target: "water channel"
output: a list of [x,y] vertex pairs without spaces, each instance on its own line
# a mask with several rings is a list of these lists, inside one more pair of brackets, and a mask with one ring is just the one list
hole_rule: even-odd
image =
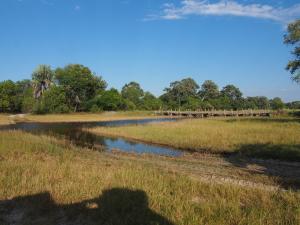
[[111,151],[115,149],[126,152],[132,152],[142,154],[142,153],[163,155],[176,157],[181,155],[184,153],[181,150],[169,147],[160,146],[151,144],[146,144],[141,142],[135,141],[131,141],[121,138],[114,138],[103,136],[96,135],[85,131],[81,128],[91,128],[101,126],[109,127],[114,126],[138,125],[154,123],[173,121],[177,120],[173,118],[156,118],[154,119],[130,120],[111,121],[103,122],[83,122],[61,123],[33,123],[35,122],[18,123],[10,125],[1,126],[0,130],[20,130],[31,133],[37,135],[48,135],[60,138],[63,138],[67,141],[75,145],[92,149],[101,150]]

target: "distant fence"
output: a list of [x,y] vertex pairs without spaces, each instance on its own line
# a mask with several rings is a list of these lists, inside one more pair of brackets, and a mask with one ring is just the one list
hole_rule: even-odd
[[231,110],[219,110],[199,111],[183,111],[171,110],[163,111],[165,110],[154,111],[156,115],[165,116],[189,117],[203,118],[206,117],[268,117],[272,115],[274,111],[270,110],[235,110],[237,111]]

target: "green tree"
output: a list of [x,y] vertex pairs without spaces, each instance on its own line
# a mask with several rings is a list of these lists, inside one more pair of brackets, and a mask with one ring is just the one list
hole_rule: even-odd
[[221,91],[221,95],[227,97],[232,100],[236,100],[242,98],[242,91],[241,93],[240,89],[233,85],[228,85],[224,87],[223,88]]
[[33,94],[34,92],[33,88],[31,87],[30,87],[23,92],[21,107],[21,111],[24,113],[32,113],[34,111],[35,105],[36,104],[38,104],[35,99]]
[[162,104],[162,109],[166,110],[167,109],[175,109],[179,107],[179,103],[178,103],[177,99],[176,99],[171,95],[172,94],[168,92],[163,94],[162,94],[159,98],[163,105]]
[[18,112],[28,113],[32,112],[35,104],[34,91],[31,80],[26,80],[17,81],[16,84],[17,94],[17,98],[16,103],[18,106]]
[[233,109],[233,99],[232,101],[229,97],[225,96],[221,96],[221,94],[219,97],[210,99],[203,102],[208,102],[213,108],[214,109],[219,110],[228,109],[226,110]]
[[227,110],[231,109],[238,110],[236,109],[241,109],[243,104],[243,99],[242,97],[243,95],[239,88],[233,85],[228,85],[222,88],[224,89],[221,90],[221,94],[219,98],[219,106],[221,106],[220,110],[221,109],[227,109]]
[[292,102],[286,103],[286,107],[290,109],[300,109],[300,101],[296,101]]
[[[112,89],[105,91],[95,97],[95,98],[88,102],[88,107],[90,111],[99,111],[103,110],[108,111],[115,111],[120,110],[126,108],[124,100],[118,90],[113,88]],[[99,110],[94,110],[97,109]]]
[[46,65],[39,65],[36,69],[32,74],[32,78],[34,90],[34,97],[37,99],[41,97],[44,93],[45,91],[49,89],[53,82],[54,74],[50,66]]
[[284,38],[284,42],[285,44],[294,45],[295,47],[292,53],[294,55],[295,59],[290,61],[289,62],[286,68],[286,69],[290,71],[292,75],[292,79],[297,82],[300,83],[300,20],[296,20],[295,22],[289,24],[288,27],[287,31],[288,31]]
[[272,109],[276,110],[283,109],[285,106],[284,102],[280,99],[282,98],[277,97],[271,100],[270,101],[270,105]]
[[262,96],[258,96],[256,97],[247,97],[247,99],[245,101],[244,108],[259,109],[269,109],[270,107],[270,103],[267,97]]
[[67,99],[65,89],[64,91],[63,87],[56,86],[52,86],[48,91],[43,94],[39,107],[36,109],[38,109],[37,113],[66,113],[70,111],[70,110],[67,104]]
[[204,104],[203,103],[199,98],[190,96],[191,97],[187,97],[187,99],[185,103],[182,107],[184,108],[182,109],[191,110],[196,110],[204,108]]
[[121,94],[123,98],[129,100],[135,104],[138,108],[141,104],[141,101],[144,94],[144,92],[143,90],[137,82],[129,82],[131,83],[125,84],[122,89]]
[[219,89],[217,84],[210,80],[207,80],[202,84],[201,89],[199,92],[199,95],[203,101],[205,100],[214,99],[218,97],[219,97],[220,93]]
[[14,82],[10,80],[8,80],[0,83],[0,112],[15,112],[16,110],[16,86]]
[[187,78],[180,81],[176,81],[171,83],[169,87],[164,89],[165,93],[165,94],[161,96],[162,101],[163,101],[168,105],[172,107],[180,107],[185,104],[188,100],[189,97],[196,97],[199,86],[192,78]]
[[81,110],[81,106],[85,104],[89,100],[95,97],[98,92],[104,91],[107,85],[105,81],[101,78],[92,73],[90,69],[82,65],[76,64],[70,64],[63,68],[58,68],[55,72],[55,78],[58,85],[62,87],[66,91],[66,95],[69,107],[73,107],[75,112]]
[[161,106],[162,108],[162,103],[160,99],[156,98],[154,95],[149,92],[146,92],[143,97],[142,100],[142,105],[143,109],[148,110],[158,110]]

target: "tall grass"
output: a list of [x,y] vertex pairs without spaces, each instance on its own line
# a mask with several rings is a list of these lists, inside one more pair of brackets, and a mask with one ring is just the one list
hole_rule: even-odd
[[75,148],[64,143],[48,137],[39,137],[16,131],[11,132],[0,132],[0,224],[9,224],[10,220],[17,224],[55,224],[59,222],[67,224],[100,224],[104,221],[116,224],[150,224],[150,221],[160,218],[161,224],[266,224],[299,224],[300,197],[298,193],[290,191],[284,192],[277,192],[243,188],[231,185],[207,184],[192,180],[174,172],[162,171],[141,162],[129,161],[117,156]]
[[243,119],[239,120],[229,119],[192,119],[173,122],[135,126],[119,127],[99,127],[88,130],[94,133],[103,135],[120,136],[131,139],[135,139],[153,143],[161,144],[189,150],[202,151],[206,151],[215,153],[226,152],[240,152],[243,154],[269,157],[274,158],[300,161],[300,124],[298,120],[288,119]]

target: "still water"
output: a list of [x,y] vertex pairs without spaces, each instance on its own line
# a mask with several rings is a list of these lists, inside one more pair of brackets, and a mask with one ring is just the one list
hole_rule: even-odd
[[164,147],[135,141],[129,141],[125,139],[121,138],[114,138],[102,136],[95,135],[88,132],[82,130],[82,128],[91,128],[99,126],[103,126],[108,127],[116,126],[137,125],[170,121],[174,121],[177,119],[167,118],[161,118],[159,119],[128,120],[115,121],[103,122],[85,122],[63,123],[19,123],[0,127],[0,130],[20,130],[38,135],[47,135],[54,136],[59,138],[63,138],[68,141],[75,145],[88,148],[101,150],[112,151],[113,149],[117,149],[121,151],[138,153],[142,154],[143,153],[155,154],[169,156],[179,156],[184,153],[180,150],[168,147]]

